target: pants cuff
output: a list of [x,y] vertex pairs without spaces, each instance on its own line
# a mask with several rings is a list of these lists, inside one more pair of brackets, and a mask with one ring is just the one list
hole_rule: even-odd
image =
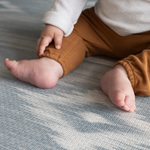
[[118,65],[122,65],[125,69],[127,73],[129,79],[131,83],[133,90],[134,90],[136,85],[135,84],[135,78],[134,73],[132,68],[128,62],[123,60],[118,61],[117,64],[116,62],[114,66]]

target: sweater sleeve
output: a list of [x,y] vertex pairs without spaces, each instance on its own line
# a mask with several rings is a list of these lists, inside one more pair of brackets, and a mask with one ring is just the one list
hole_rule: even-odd
[[54,2],[52,6],[49,11],[46,12],[42,21],[45,24],[50,24],[55,26],[59,28],[64,31],[66,37],[67,36],[73,31],[74,25],[77,21],[82,11],[88,0],[54,0]]

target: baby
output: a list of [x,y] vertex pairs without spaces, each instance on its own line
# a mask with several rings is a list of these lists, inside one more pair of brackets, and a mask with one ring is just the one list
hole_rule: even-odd
[[100,84],[102,89],[109,97],[112,102],[117,106],[126,111],[131,112],[135,111],[135,95],[146,96],[150,96],[150,60],[149,62],[150,51],[150,0],[98,0],[94,7],[82,11],[88,0],[54,0],[53,6],[51,8],[45,15],[43,21],[46,25],[42,32],[37,44],[36,52],[40,59],[30,60],[22,60],[18,62],[5,59],[5,65],[10,72],[19,79],[41,88],[53,88],[57,83],[58,79],[63,77],[80,65],[84,58],[89,56],[104,55],[113,58],[121,59],[115,64],[113,69],[106,73],[102,78]]

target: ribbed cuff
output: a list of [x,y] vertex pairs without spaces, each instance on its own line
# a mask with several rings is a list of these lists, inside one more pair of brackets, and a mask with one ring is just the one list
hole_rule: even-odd
[[136,85],[135,84],[135,78],[134,73],[132,68],[128,62],[124,60],[121,60],[117,62],[117,64],[116,62],[114,66],[118,65],[122,65],[125,69],[127,73],[129,79],[131,83],[133,89],[134,89]]
[[74,26],[74,25],[71,20],[70,18],[63,14],[58,13],[51,11],[47,11],[49,12],[46,12],[42,21],[44,24],[50,24],[55,26],[59,28],[64,31],[65,35],[64,36],[66,37],[70,35],[73,30]]

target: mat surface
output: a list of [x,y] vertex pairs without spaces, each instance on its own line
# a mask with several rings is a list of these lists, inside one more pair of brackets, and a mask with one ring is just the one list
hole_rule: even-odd
[[[137,108],[134,113],[127,113],[119,109],[110,102],[108,97],[103,93],[100,87],[100,79],[105,73],[113,67],[113,65],[117,60],[104,57],[93,57],[85,58],[84,62],[74,71],[59,81],[55,88],[49,89],[40,89],[29,84],[22,82],[17,79],[5,68],[3,63],[5,58],[8,58],[13,60],[32,59],[37,58],[35,51],[36,43],[44,26],[41,21],[45,12],[49,9],[52,4],[53,0],[0,0],[0,150],[146,150],[150,149],[150,97],[136,97],[136,104]],[[95,2],[95,1],[90,0],[86,7],[92,6]]]

